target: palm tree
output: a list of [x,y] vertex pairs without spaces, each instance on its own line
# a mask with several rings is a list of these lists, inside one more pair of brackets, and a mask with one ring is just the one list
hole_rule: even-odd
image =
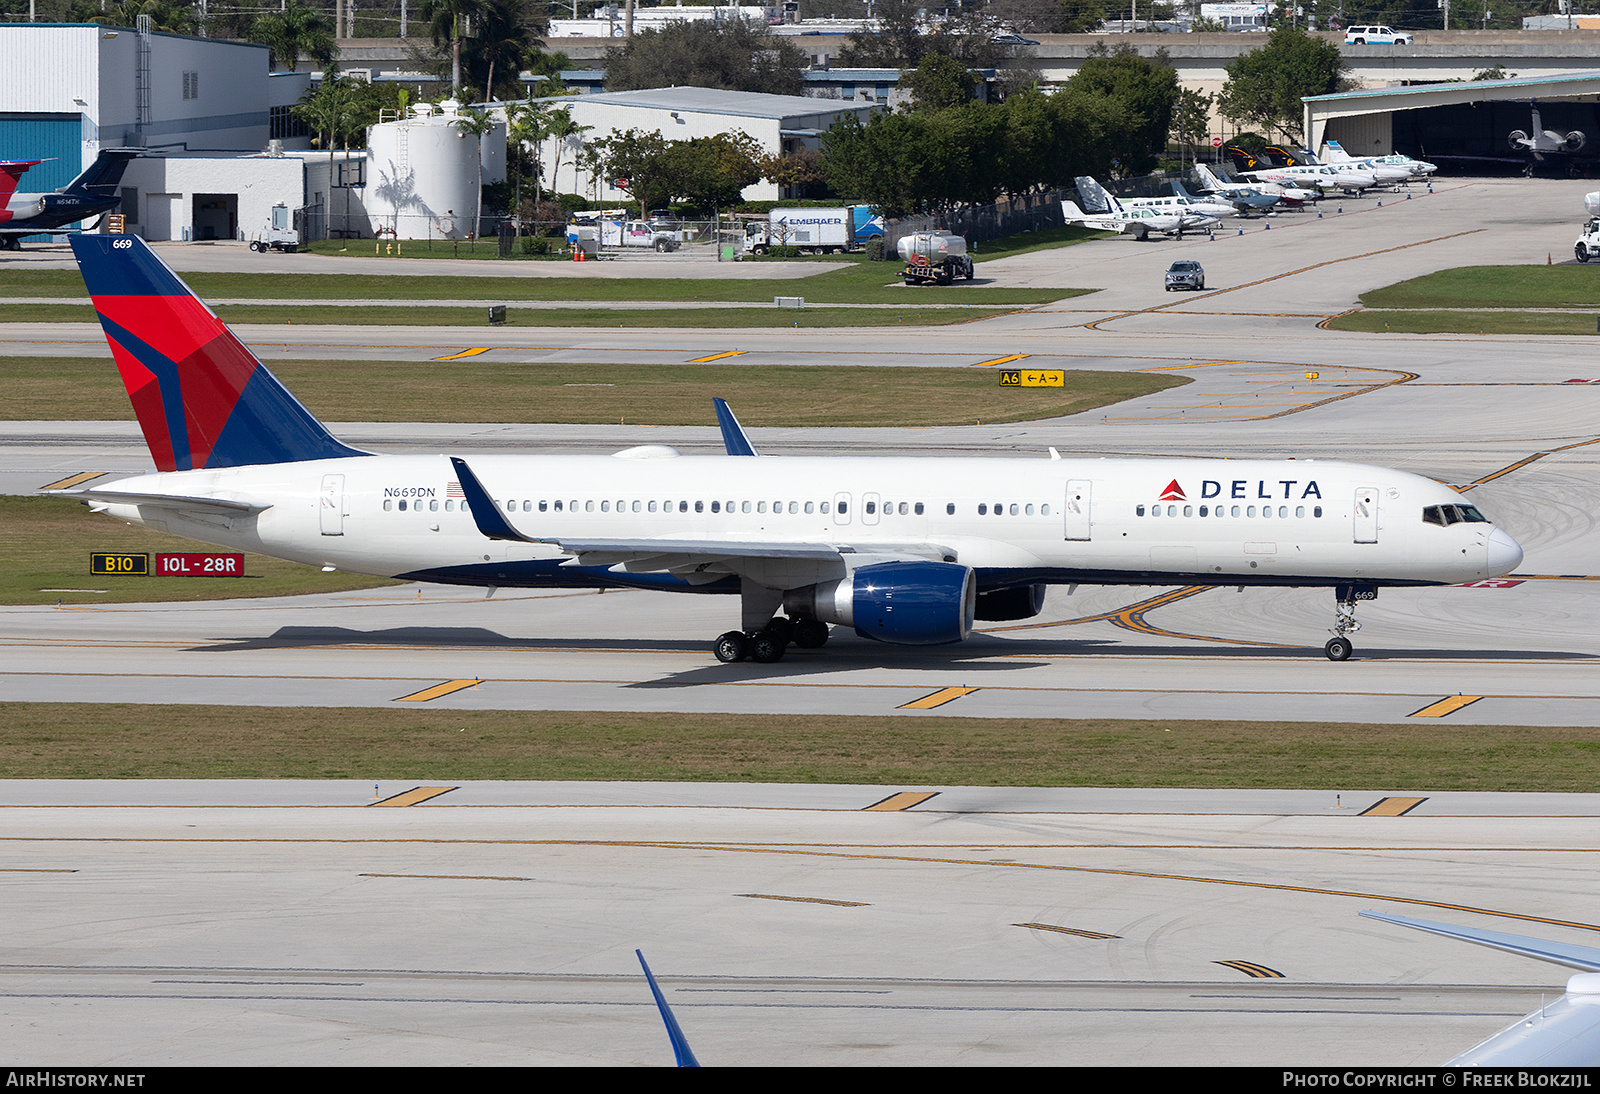
[[477,145],[479,170],[479,183],[476,188],[477,196],[477,207],[475,213],[473,238],[478,238],[481,228],[482,185],[481,172],[482,138],[492,130],[497,121],[486,111],[461,111],[452,120],[452,124],[461,130],[463,137],[470,136],[474,137]]
[[[298,104],[292,108],[295,115],[312,127],[319,135],[325,135],[326,147],[330,155],[330,206],[335,177],[333,164],[335,147],[343,138],[347,163],[349,158],[349,136],[364,121],[356,82],[338,75],[331,64],[325,71],[319,85],[307,91]],[[346,221],[349,214],[349,194],[346,190]]]
[[451,56],[451,80],[452,96],[459,98],[461,90],[461,18],[463,13],[470,15],[475,14],[479,8],[478,0],[423,0],[420,13],[423,20],[428,24],[431,37],[435,45],[441,45],[446,41],[450,42]]
[[535,102],[509,104],[506,110],[508,149],[508,158],[515,173],[513,209],[520,209],[521,158],[520,154],[525,147],[531,147],[533,153],[535,178],[542,182],[542,175],[539,169],[539,148],[546,134],[546,128],[550,115],[550,107],[546,104]]
[[469,65],[475,72],[481,64],[487,64],[484,86],[484,100],[495,100],[495,71],[502,61],[509,69],[513,80],[533,48],[538,30],[530,16],[525,0],[475,0],[473,35],[469,42]]
[[551,188],[553,193],[560,193],[557,183],[562,147],[569,142],[576,144],[581,143],[581,135],[594,127],[577,124],[568,110],[558,108],[553,110],[550,118],[545,127],[545,136],[555,141],[555,155],[552,172]]
[[303,6],[296,0],[280,12],[267,13],[257,18],[250,30],[249,40],[269,46],[269,66],[276,70],[280,64],[283,71],[294,71],[301,56],[305,55],[325,67],[338,55],[332,24],[318,8]]

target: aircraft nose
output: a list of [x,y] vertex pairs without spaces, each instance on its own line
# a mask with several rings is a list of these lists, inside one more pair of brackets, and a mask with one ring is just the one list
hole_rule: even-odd
[[1492,576],[1502,576],[1511,572],[1522,563],[1524,556],[1523,549],[1515,539],[1499,528],[1495,528],[1489,536],[1486,546],[1486,570]]

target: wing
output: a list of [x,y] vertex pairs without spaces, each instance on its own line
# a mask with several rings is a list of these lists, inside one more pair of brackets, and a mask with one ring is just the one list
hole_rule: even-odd
[[1600,1064],[1600,949],[1367,911],[1359,915],[1585,971],[1568,978],[1565,994],[1447,1062],[1447,1066],[1497,1066],[1592,1067]]

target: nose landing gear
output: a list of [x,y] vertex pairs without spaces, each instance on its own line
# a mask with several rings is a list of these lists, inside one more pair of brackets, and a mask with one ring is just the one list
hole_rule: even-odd
[[1333,661],[1340,662],[1348,660],[1353,654],[1354,647],[1347,635],[1360,629],[1361,625],[1355,618],[1356,603],[1360,601],[1377,599],[1377,586],[1348,584],[1336,586],[1336,620],[1331,632],[1335,636],[1326,643],[1324,648],[1326,656]]

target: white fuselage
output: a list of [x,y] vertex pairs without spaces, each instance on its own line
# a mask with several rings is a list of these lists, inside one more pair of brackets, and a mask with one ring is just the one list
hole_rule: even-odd
[[203,542],[346,571],[486,585],[633,584],[695,586],[736,575],[782,590],[842,576],[860,558],[928,550],[976,570],[982,587],[1020,581],[1143,584],[1182,580],[1229,584],[1443,584],[1497,576],[1521,562],[1520,548],[1490,523],[1426,524],[1422,509],[1463,501],[1450,487],[1408,473],[1342,462],[1302,461],[664,456],[660,458],[486,455],[466,461],[517,533],[530,538],[808,543],[843,547],[838,559],[722,558],[691,580],[650,572],[648,561],[599,568],[580,564],[554,544],[492,541],[478,530],[445,456],[379,456],[152,474],[103,485],[106,490],[218,499],[270,507],[253,513],[195,510],[170,501],[97,503],[97,509]]

